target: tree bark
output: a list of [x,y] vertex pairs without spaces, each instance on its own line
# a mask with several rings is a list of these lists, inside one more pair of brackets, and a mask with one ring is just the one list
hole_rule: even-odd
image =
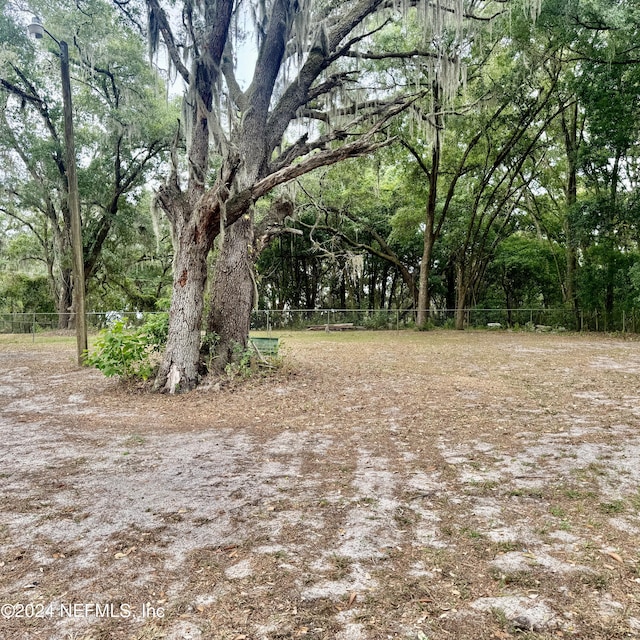
[[203,294],[206,285],[207,269],[207,258],[210,248],[210,242],[206,234],[202,233],[196,225],[187,225],[185,231],[176,240],[172,298],[169,316],[170,331],[162,363],[156,378],[154,389],[163,392],[175,393],[191,390],[199,383],[201,371],[200,356],[201,329],[203,308]]
[[436,238],[435,224],[438,180],[440,171],[440,130],[443,126],[440,99],[440,88],[437,80],[433,85],[433,91],[435,119],[435,134],[432,146],[431,168],[428,174],[429,182],[429,191],[426,209],[425,229],[423,243],[423,252],[420,265],[417,320],[418,328],[424,328],[428,322],[430,302],[429,281],[433,249]]
[[255,257],[253,247],[254,233],[253,214],[249,211],[225,231],[220,253],[216,261],[211,288],[211,305],[207,323],[207,333],[215,334],[216,344],[213,360],[213,369],[220,371],[236,359],[248,346],[251,316],[255,301],[256,289],[254,274]]
[[55,281],[55,285],[58,319],[58,329],[67,329],[72,328],[72,315],[71,311],[73,302],[72,297],[71,274],[70,269],[59,268]]
[[468,285],[464,265],[458,263],[456,266],[456,299],[455,322],[455,330],[464,330],[465,320],[464,313],[467,295]]
[[576,291],[577,249],[570,221],[570,217],[574,212],[577,201],[577,181],[578,171],[577,167],[579,138],[578,137],[578,104],[577,100],[567,115],[564,111],[561,119],[565,140],[565,150],[568,164],[567,179],[565,190],[567,212],[563,225],[565,234],[566,254],[566,270],[564,291],[565,295],[565,301],[573,312],[577,328],[579,325],[579,311]]
[[434,243],[435,239],[433,233],[433,219],[427,214],[427,226],[424,233],[423,251],[420,266],[418,300],[417,323],[418,328],[424,328],[428,322],[429,316],[430,299],[429,284],[430,270]]

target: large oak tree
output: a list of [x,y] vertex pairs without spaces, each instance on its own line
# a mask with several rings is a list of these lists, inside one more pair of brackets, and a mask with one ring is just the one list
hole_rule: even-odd
[[[168,343],[156,382],[156,389],[172,392],[193,388],[199,380],[201,329],[208,254],[216,237],[225,228],[216,267],[209,328],[218,335],[218,361],[224,364],[237,344],[246,344],[254,296],[253,267],[254,203],[278,186],[317,168],[373,151],[389,142],[383,127],[419,95],[423,87],[397,86],[393,81],[366,83],[358,69],[358,48],[394,16],[394,8],[381,0],[354,0],[344,3],[280,0],[257,4],[227,0],[182,3],[180,20],[157,0],[146,0],[152,44],[162,43],[171,63],[185,84],[185,114],[180,133],[186,139],[186,161],[182,164],[176,143],[172,173],[158,192],[158,201],[171,222],[174,235],[174,277]],[[257,40],[257,52],[250,82],[244,90],[236,73],[246,68],[242,43],[243,26],[248,26]],[[460,20],[460,3],[441,3],[453,19]],[[428,23],[431,8],[419,7]],[[421,53],[411,51],[404,55],[414,57]]]

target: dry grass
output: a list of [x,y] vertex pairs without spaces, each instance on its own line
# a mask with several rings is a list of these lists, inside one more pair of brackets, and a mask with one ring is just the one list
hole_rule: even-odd
[[[595,640],[640,637],[640,408],[638,343],[598,336],[434,332],[359,333],[345,334],[282,334],[287,365],[274,376],[215,392],[207,387],[180,398],[148,395],[74,366],[74,340],[0,339],[0,428],[1,432],[0,602],[41,605],[47,615],[0,620],[0,639],[210,639],[221,640],[305,638],[347,640],[402,638],[441,640],[580,638]],[[111,616],[80,608],[75,618],[60,614],[69,603],[112,605]]]

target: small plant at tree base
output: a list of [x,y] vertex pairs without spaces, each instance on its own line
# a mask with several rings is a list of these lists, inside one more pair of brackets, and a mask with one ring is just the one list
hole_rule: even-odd
[[131,379],[136,378],[147,381],[152,375],[155,368],[151,357],[153,353],[160,352],[166,343],[168,324],[168,317],[162,314],[148,317],[143,325],[136,329],[129,329],[124,321],[116,321],[112,327],[101,332],[95,343],[95,347],[92,353],[87,356],[86,363],[97,368],[107,377],[117,376],[123,379]]
[[218,333],[208,331],[202,338],[200,353],[201,358],[205,364],[206,370],[210,372],[214,370],[214,363],[217,346],[220,340]]
[[232,361],[225,366],[225,372],[230,379],[237,377],[245,379],[251,377],[255,371],[254,360],[254,353],[249,347],[245,348],[240,342],[233,345],[233,354]]
[[239,379],[246,380],[256,375],[268,375],[268,373],[282,368],[284,364],[283,356],[276,354],[263,356],[259,352],[251,343],[245,348],[240,343],[234,343],[233,352],[231,361],[224,367],[224,371],[230,381]]

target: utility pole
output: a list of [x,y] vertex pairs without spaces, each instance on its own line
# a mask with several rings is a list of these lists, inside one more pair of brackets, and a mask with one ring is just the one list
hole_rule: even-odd
[[75,313],[78,364],[82,367],[88,346],[87,333],[85,284],[82,227],[77,179],[70,78],[68,46],[66,42],[57,40],[51,33],[44,28],[39,17],[34,17],[28,29],[30,34],[37,39],[42,39],[44,32],[53,39],[60,48],[60,59],[63,102],[65,150],[66,154],[66,172],[68,199],[71,221],[71,235],[73,255],[73,302]]

